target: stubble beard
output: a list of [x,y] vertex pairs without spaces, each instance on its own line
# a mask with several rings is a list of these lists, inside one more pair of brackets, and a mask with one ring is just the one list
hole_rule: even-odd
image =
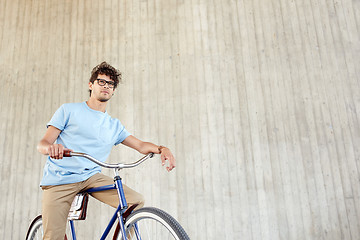
[[99,98],[98,100],[101,102],[106,102],[110,100],[110,98]]

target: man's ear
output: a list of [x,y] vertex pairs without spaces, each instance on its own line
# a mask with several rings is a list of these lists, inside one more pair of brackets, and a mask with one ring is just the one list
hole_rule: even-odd
[[89,84],[89,90],[92,90],[93,83],[91,82],[89,82],[88,86]]

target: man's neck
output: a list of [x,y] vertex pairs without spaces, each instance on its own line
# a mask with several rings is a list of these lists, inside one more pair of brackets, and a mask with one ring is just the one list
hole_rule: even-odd
[[86,102],[89,107],[94,110],[104,112],[106,111],[106,108],[107,102],[102,102],[93,98],[90,97],[88,101]]

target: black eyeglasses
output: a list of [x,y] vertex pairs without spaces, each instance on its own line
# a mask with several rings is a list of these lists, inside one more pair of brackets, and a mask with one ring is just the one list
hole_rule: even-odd
[[105,86],[105,84],[108,84],[108,87],[113,89],[115,85],[116,84],[112,81],[108,81],[103,79],[95,79],[97,80],[99,85],[101,86]]

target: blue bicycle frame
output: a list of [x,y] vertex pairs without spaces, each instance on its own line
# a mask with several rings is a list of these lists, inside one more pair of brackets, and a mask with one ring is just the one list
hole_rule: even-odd
[[[119,197],[119,204],[114,214],[100,239],[102,240],[106,238],[117,219],[118,219],[121,231],[120,231],[122,235],[122,239],[127,240],[124,223],[122,219],[123,219],[123,215],[127,208],[128,208],[124,193],[124,192],[121,179],[116,170],[116,175],[114,179],[115,184],[98,187],[89,189],[85,192],[90,193],[116,189]],[[73,240],[76,240],[75,228],[74,225],[73,220],[70,220],[70,226],[72,237]]]
[[[149,153],[144,157],[133,163],[129,164],[121,164],[123,163],[115,164],[110,164],[104,163],[84,153],[80,153],[76,152],[66,151],[64,153],[64,157],[78,156],[86,158],[103,167],[110,168],[114,169],[115,175],[114,180],[114,184],[105,186],[88,189],[86,192],[90,193],[108,190],[116,189],[118,194],[119,200],[119,204],[115,212],[103,234],[101,240],[105,239],[109,233],[116,220],[118,219],[120,228],[121,235],[123,240],[127,240],[123,218],[123,214],[124,214],[128,207],[125,197],[122,182],[118,172],[121,169],[134,167],[145,161],[147,159],[153,157],[154,153]],[[70,227],[72,235],[72,239],[76,240],[75,228],[74,225],[73,220],[70,220]],[[134,224],[135,232],[138,240],[142,239],[141,238],[136,224]],[[131,209],[128,210],[131,211]]]

